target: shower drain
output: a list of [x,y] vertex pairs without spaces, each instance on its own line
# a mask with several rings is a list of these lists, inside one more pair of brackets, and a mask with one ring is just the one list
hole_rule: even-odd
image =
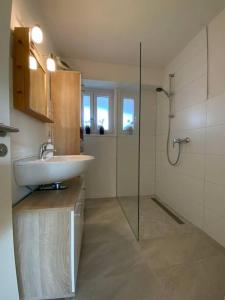
[[151,197],[151,201],[152,200],[162,209],[174,220],[179,224],[181,225],[185,224],[183,220],[182,220],[176,215],[172,211],[156,198],[155,197]]

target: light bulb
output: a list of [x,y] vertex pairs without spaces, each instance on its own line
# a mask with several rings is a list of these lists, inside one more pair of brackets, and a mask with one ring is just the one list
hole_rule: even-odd
[[56,70],[56,64],[54,59],[53,58],[51,54],[51,57],[47,58],[47,70],[51,72],[57,71]]
[[38,66],[37,64],[37,60],[35,58],[35,56],[34,58],[31,54],[29,57],[29,68],[32,70],[37,70]]
[[43,34],[41,29],[40,26],[37,25],[35,26],[31,29],[31,38],[33,42],[38,44],[42,43],[43,39]]

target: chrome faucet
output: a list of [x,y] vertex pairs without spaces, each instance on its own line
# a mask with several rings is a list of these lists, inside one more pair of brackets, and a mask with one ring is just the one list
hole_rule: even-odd
[[192,140],[188,137],[184,137],[186,138],[174,138],[173,141],[173,148],[177,142],[178,145],[179,144],[186,144],[190,142]]
[[43,160],[46,159],[46,155],[47,153],[51,153],[51,152],[53,153],[57,150],[53,149],[47,149],[47,147],[49,143],[43,143],[40,148],[39,157],[39,158]]

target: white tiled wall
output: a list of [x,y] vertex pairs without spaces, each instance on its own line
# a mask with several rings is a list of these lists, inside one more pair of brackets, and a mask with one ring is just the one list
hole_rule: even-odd
[[95,136],[89,135],[91,136],[85,136],[84,142],[84,146],[85,154],[94,155],[95,159],[90,166],[86,173],[85,178],[87,190],[86,195],[87,198],[97,198],[116,197],[116,136]]
[[[223,67],[225,63],[225,36],[224,32],[225,24],[225,10],[209,24],[209,53],[208,59],[209,75],[208,79],[209,83],[208,98],[207,100],[207,48],[206,29],[202,30],[170,64],[165,71],[165,88],[168,88],[168,73],[175,73],[175,81],[174,86],[175,94],[174,98],[175,102],[175,117],[172,121],[172,136],[184,137],[188,135],[191,139],[190,144],[183,146],[179,165],[174,167],[169,165],[166,158],[166,137],[168,122],[168,100],[162,95],[158,95],[157,104],[156,172],[156,193],[162,201],[167,203],[190,221],[205,231],[219,242],[225,246],[225,93],[225,72]],[[171,148],[171,156],[176,157],[175,150]]]
[[144,87],[142,89],[142,97],[141,120],[141,126],[140,141],[141,145],[140,150],[140,191],[141,195],[150,195],[154,194],[155,169],[155,158],[156,136],[155,138],[156,130],[156,97],[155,93],[148,89]]
[[[118,129],[118,135],[115,134],[111,136],[85,136],[84,147],[85,154],[95,155],[95,160],[91,165],[86,175],[87,191],[87,198],[94,198],[115,197],[117,195],[121,197],[126,196],[136,196],[138,192],[138,131],[133,135],[121,135]],[[152,89],[144,87],[142,97],[141,139],[141,154],[140,191],[141,195],[150,195],[154,193],[155,169],[155,130],[156,104],[155,93]],[[130,91],[122,91],[127,95],[132,95]],[[137,93],[136,91],[133,95],[138,101]],[[120,127],[120,118],[117,118],[118,122],[117,126]],[[118,101],[116,97],[114,101]]]

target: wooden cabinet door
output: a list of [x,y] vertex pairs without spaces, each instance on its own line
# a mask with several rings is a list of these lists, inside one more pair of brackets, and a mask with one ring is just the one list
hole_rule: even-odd
[[[13,100],[14,108],[19,110],[43,122],[52,123],[51,107],[51,103],[49,97],[49,74],[46,69],[44,59],[42,55],[38,51],[34,44],[30,42],[30,28],[26,27],[15,27],[13,34]],[[29,64],[29,55],[36,59],[37,64],[37,68],[33,70],[30,69]]]
[[14,236],[16,263],[20,296],[21,299],[27,299],[31,300],[42,299],[49,299],[73,297],[75,289],[74,276],[74,210],[63,210],[47,209],[40,211],[39,210],[29,211],[14,215]]
[[56,155],[69,155],[80,154],[80,109],[81,103],[81,76],[80,72],[70,71],[58,71],[51,74],[51,97],[53,104],[53,109],[54,123],[53,127],[54,137],[54,142],[56,151]]
[[41,256],[40,262],[41,262],[40,268],[42,292],[42,297],[48,299],[61,298],[73,296],[74,290],[73,284],[74,280],[74,267],[73,263],[74,259],[74,254],[73,250],[74,246],[74,230],[73,211],[54,211],[50,210],[40,214],[39,226],[40,234],[40,244],[39,249]]

